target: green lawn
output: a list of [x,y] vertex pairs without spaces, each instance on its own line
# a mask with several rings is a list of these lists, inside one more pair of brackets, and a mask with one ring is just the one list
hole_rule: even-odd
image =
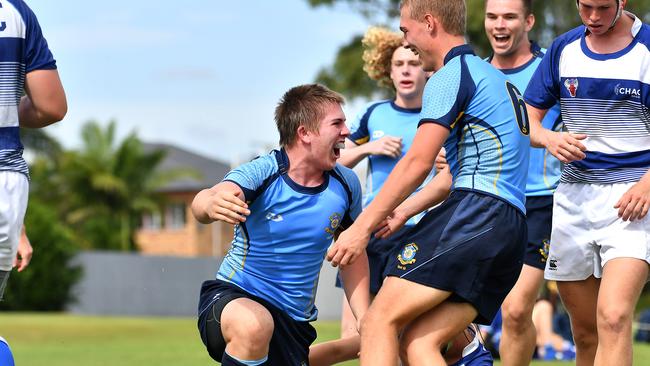
[[[188,318],[137,318],[82,316],[57,314],[1,313],[0,318],[0,334],[9,341],[13,349],[17,366],[115,366],[181,365],[188,366],[214,364],[206,353],[195,329],[195,320]],[[317,322],[316,326],[319,332],[318,342],[337,337],[339,330],[337,322]],[[635,365],[650,364],[650,345],[635,345]],[[532,365],[541,366],[571,365],[571,363],[537,362]],[[358,365],[358,362],[349,362],[341,365]]]

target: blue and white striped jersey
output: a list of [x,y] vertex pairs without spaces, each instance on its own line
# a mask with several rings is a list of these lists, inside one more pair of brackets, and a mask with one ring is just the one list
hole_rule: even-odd
[[563,121],[569,132],[586,134],[588,138],[582,142],[587,148],[586,159],[565,165],[560,182],[575,183],[605,184],[637,182],[650,168],[650,87],[650,29],[631,13],[624,13],[635,19],[632,29],[633,40],[626,48],[611,54],[597,54],[589,49],[585,41],[586,27],[580,26],[558,37],[552,44],[525,92],[525,101],[536,108],[547,109],[560,100]]
[[[560,161],[552,155],[544,148],[540,148],[530,147],[529,167],[526,186],[526,196],[549,196],[553,194],[559,182],[562,169]],[[531,52],[533,56],[530,61],[518,67],[511,69],[500,69],[513,84],[521,91],[525,91],[535,71],[541,62],[546,50],[542,48],[534,42],[531,42]],[[548,110],[542,122],[542,127],[559,132],[563,127],[560,111],[560,106],[557,102],[552,108]]]
[[424,93],[421,123],[437,123],[450,129],[450,134],[445,143],[447,158],[453,178],[452,190],[466,190],[482,192],[504,200],[525,213],[525,192],[529,158],[529,131],[528,118],[520,92],[505,76],[491,65],[475,55],[467,44],[453,48],[444,59],[445,64],[427,82]]
[[289,160],[284,150],[276,150],[239,167],[228,173],[224,179],[238,185],[243,191],[251,213],[245,222],[235,226],[234,240],[217,273],[217,278],[234,284],[251,294],[263,299],[289,314],[294,320],[309,321],[316,319],[318,311],[314,305],[320,270],[326,253],[338,228],[346,229],[361,212],[361,187],[358,179],[353,171],[340,165],[325,174],[324,183],[317,187],[305,187],[297,184],[288,176]]
[[0,170],[18,171],[28,176],[28,167],[22,156],[23,146],[20,140],[19,133],[18,106],[23,92],[26,73],[36,70],[56,69],[56,63],[43,35],[35,15],[22,0],[0,0],[0,143]]
[[[368,156],[368,169],[366,183],[366,188],[363,201],[364,207],[370,204],[382,187],[390,173],[401,158],[407,153],[411,146],[420,120],[420,109],[407,109],[399,107],[392,101],[386,100],[369,104],[357,117],[351,124],[351,134],[349,139],[358,145],[364,144],[381,138],[385,136],[402,137],[402,155],[398,158],[393,158],[383,155],[374,155]],[[407,221],[406,225],[415,225],[426,212],[422,212]],[[435,170],[433,170],[414,194],[430,181],[435,174]]]

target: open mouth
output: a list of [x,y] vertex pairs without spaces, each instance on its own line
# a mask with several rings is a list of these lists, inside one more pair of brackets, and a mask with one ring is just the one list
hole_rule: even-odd
[[340,157],[340,150],[345,148],[345,143],[343,142],[338,142],[334,145],[333,152],[334,154],[337,159]]
[[494,35],[493,38],[495,39],[496,43],[502,43],[500,44],[507,43],[510,39],[511,37],[508,35]]
[[406,80],[404,81],[400,81],[399,84],[402,88],[409,88],[413,86],[415,82]]

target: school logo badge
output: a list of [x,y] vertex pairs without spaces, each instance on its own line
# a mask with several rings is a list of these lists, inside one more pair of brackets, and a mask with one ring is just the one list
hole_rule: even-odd
[[565,80],[564,85],[569,92],[571,96],[572,97],[576,97],[577,90],[579,85],[578,79],[576,78],[569,78]]
[[342,216],[338,213],[333,213],[329,218],[330,224],[329,222],[329,227],[325,228],[325,232],[331,235],[334,235],[340,224]]
[[556,271],[558,267],[557,264],[557,259],[555,258],[551,258],[549,262],[549,270],[554,271]]
[[418,250],[419,249],[416,243],[410,243],[404,246],[404,247],[398,256],[398,260],[402,266],[410,265],[416,262],[416,258],[415,257]]

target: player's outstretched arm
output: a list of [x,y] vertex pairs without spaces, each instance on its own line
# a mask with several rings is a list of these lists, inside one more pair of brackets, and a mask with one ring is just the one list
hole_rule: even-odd
[[67,102],[64,90],[57,69],[52,70],[37,70],[27,73],[25,81],[25,89],[26,95],[22,97],[19,106],[19,121],[21,127],[34,128],[40,128],[62,120],[67,112]]
[[650,208],[650,169],[641,179],[641,180],[632,186],[619,200],[613,208],[618,209],[618,216],[625,221],[633,221],[642,219],[647,215]]
[[243,191],[239,186],[232,182],[224,181],[216,185],[211,188],[200,191],[195,197],[191,206],[193,214],[198,221],[205,224],[217,221],[223,221],[234,225],[245,221],[250,212],[246,203]]
[[384,220],[378,225],[377,230],[374,235],[379,238],[386,238],[401,229],[410,218],[438,204],[446,199],[449,195],[452,183],[452,177],[449,168],[446,164],[445,167],[436,174],[432,180],[417,193],[406,200],[401,204]]
[[531,146],[536,147],[544,147],[554,156],[563,163],[567,163],[578,160],[582,160],[586,156],[584,152],[586,148],[580,141],[585,139],[588,136],[584,134],[577,134],[566,132],[556,132],[543,128],[541,121],[548,110],[539,109],[527,104],[527,110],[530,126],[530,134]]
[[352,168],[369,155],[382,155],[394,158],[398,158],[401,156],[402,146],[402,137],[387,136],[382,137],[382,138],[358,145],[347,138],[345,144],[345,149],[341,150],[341,155],[337,162],[349,168]]

